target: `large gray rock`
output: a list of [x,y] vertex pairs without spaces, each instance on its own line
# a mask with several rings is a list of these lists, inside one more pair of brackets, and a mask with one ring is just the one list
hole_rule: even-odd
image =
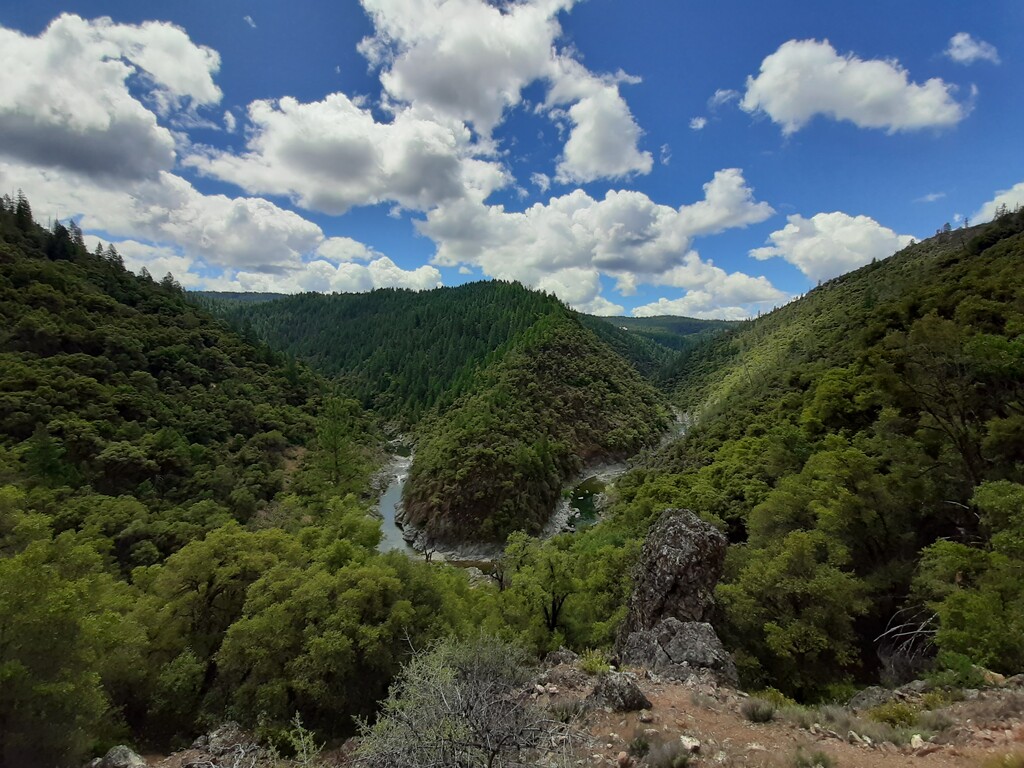
[[627,673],[611,673],[601,677],[588,700],[600,706],[606,706],[616,712],[637,711],[650,708],[652,705],[640,689],[633,676]]
[[711,625],[703,622],[682,622],[674,618],[666,618],[652,629],[630,633],[621,652],[623,663],[642,667],[657,675],[678,680],[687,680],[707,669],[718,683],[735,686],[738,680],[736,668],[729,653],[725,649]]
[[623,648],[630,634],[652,629],[666,618],[675,618],[682,622],[704,622],[708,617],[713,601],[714,589],[722,573],[727,544],[726,536],[689,510],[669,509],[664,512],[647,537],[634,576],[634,587],[628,602],[627,616],[620,630],[618,648]]
[[127,746],[119,745],[110,749],[104,757],[92,763],[97,768],[146,768],[146,764],[145,760]]

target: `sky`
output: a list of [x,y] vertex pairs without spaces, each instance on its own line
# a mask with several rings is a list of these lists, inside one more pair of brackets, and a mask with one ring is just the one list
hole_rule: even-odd
[[990,219],[999,204],[1024,205],[1024,4],[1018,0],[878,2],[619,0],[301,0],[184,0],[160,3],[135,0],[6,0],[0,6],[0,193],[25,192],[39,221],[75,219],[91,243],[113,243],[131,269],[172,275],[189,289],[265,291],[363,291],[384,287],[424,289],[490,278],[513,280],[553,293],[578,310],[607,315],[677,315],[739,319],[782,305],[817,284],[934,234],[937,229]]

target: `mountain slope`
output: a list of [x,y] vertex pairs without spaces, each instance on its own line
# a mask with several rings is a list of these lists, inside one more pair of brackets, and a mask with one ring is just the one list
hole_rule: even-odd
[[503,346],[544,316],[562,311],[562,305],[552,297],[525,289],[516,283],[484,282],[420,292],[384,288],[365,294],[303,294],[263,303],[235,304],[226,311],[230,320],[253,333],[276,349],[298,357],[327,376],[337,377],[368,407],[382,417],[412,424],[433,407],[444,407],[469,388],[477,371],[501,355]]
[[564,483],[588,461],[624,458],[655,439],[667,426],[667,413],[661,397],[638,373],[568,312],[543,318],[517,340],[515,347],[505,358],[483,373],[473,391],[421,427],[417,452],[405,488],[405,519],[424,528],[430,537],[447,542],[471,540],[503,541],[515,529],[537,534],[553,510]]
[[952,652],[1009,672],[1021,663],[1000,637],[1024,638],[1010,614],[1024,603],[1022,589],[1008,587],[1005,563],[1024,560],[1005,537],[1024,535],[1024,523],[1013,502],[1024,494],[1024,214],[1011,215],[993,225],[941,235],[823,285],[796,302],[683,354],[675,383],[675,402],[698,413],[698,426],[650,467],[619,482],[625,517],[644,520],[645,511],[663,504],[688,506],[721,523],[733,541],[725,583],[720,589],[723,629],[750,684],[778,686],[805,697],[821,696],[837,678],[912,675],[940,649],[947,665]]

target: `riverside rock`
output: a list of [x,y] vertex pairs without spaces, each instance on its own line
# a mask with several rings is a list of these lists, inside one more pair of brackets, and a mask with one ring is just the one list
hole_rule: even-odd
[[145,768],[146,764],[145,760],[131,749],[123,745],[119,745],[110,749],[104,757],[89,764],[97,768]]
[[725,536],[690,510],[670,509],[663,513],[648,535],[634,575],[634,587],[628,602],[627,616],[620,631],[618,646],[622,649],[631,633],[651,630],[667,617],[684,622],[702,622],[706,620],[713,602],[714,589],[722,573],[727,544]]

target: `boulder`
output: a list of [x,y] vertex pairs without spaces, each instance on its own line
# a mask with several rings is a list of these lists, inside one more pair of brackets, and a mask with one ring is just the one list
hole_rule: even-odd
[[579,658],[577,654],[571,650],[561,646],[558,650],[549,652],[545,658],[545,664],[549,666],[554,666],[562,664],[572,664]]
[[674,618],[682,622],[702,622],[707,619],[712,605],[714,589],[722,573],[727,544],[725,536],[713,526],[703,521],[691,511],[683,509],[669,509],[664,512],[648,534],[634,576],[634,586],[628,602],[627,616],[620,630],[618,648],[623,648],[631,633],[654,629],[665,618]]
[[851,709],[857,711],[866,710],[889,702],[898,697],[895,691],[879,686],[870,686],[855,694],[848,702],[847,706]]
[[600,706],[606,706],[617,712],[637,711],[651,708],[652,704],[639,688],[634,677],[628,673],[611,673],[601,677],[589,698],[590,702]]
[[622,652],[623,663],[642,667],[657,675],[673,679],[686,680],[699,675],[701,670],[708,670],[719,683],[734,686],[738,683],[737,671],[731,657],[724,647],[711,625],[703,622],[684,622],[674,618],[666,618],[652,629],[630,633]]
[[98,761],[93,761],[97,768],[146,768],[146,763],[144,759],[127,746],[123,745],[119,745],[110,749],[103,758]]

